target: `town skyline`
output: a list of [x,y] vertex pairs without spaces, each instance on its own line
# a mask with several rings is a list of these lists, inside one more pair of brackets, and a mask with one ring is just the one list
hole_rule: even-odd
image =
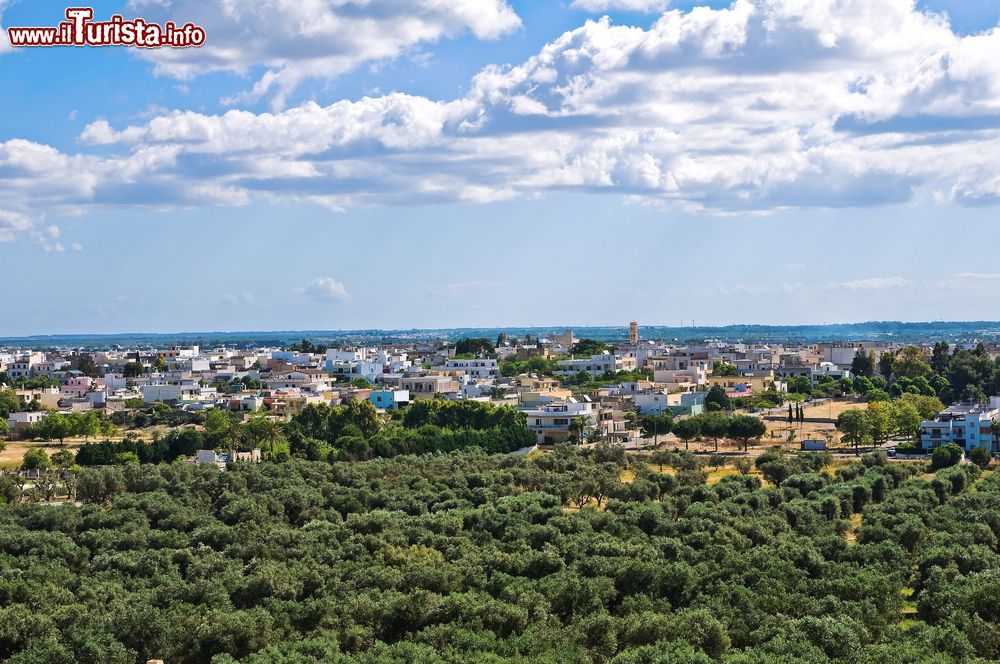
[[123,332],[103,334],[48,334],[17,336],[0,336],[0,349],[22,346],[34,348],[80,348],[145,347],[192,344],[244,347],[263,346],[285,346],[306,340],[338,346],[426,342],[453,343],[464,338],[512,339],[533,338],[544,340],[575,332],[577,337],[612,343],[630,339],[633,322],[641,343],[681,342],[690,343],[705,341],[752,344],[791,343],[832,343],[853,344],[869,342],[908,343],[922,344],[943,341],[972,347],[981,342],[993,343],[1000,339],[1000,321],[877,321],[807,325],[771,325],[737,324],[725,326],[676,326],[647,325],[633,321],[625,325],[583,326],[563,325],[539,326],[510,326],[331,330],[216,330],[163,332]]

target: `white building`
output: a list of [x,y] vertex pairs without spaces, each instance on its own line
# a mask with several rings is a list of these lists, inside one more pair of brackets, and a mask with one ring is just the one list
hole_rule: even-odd
[[191,346],[173,346],[168,350],[161,353],[165,358],[180,357],[195,357],[199,355],[200,351],[200,347],[196,345]]
[[608,372],[616,373],[620,371],[631,371],[636,369],[637,363],[635,355],[614,355],[605,350],[603,353],[586,358],[560,360],[556,362],[557,368],[555,374],[561,376],[572,376],[584,371],[595,377]]
[[274,372],[263,381],[269,389],[286,389],[297,388],[305,392],[317,393],[330,390],[332,386],[332,379],[326,372],[312,369],[294,369]]
[[471,378],[482,379],[493,378],[499,376],[498,364],[496,359],[448,359],[444,366],[444,370],[450,372],[460,372]]
[[174,403],[202,401],[215,401],[218,397],[216,389],[212,387],[203,387],[195,379],[178,379],[144,385],[140,389],[145,403],[153,403],[157,402]]
[[16,434],[23,430],[27,427],[40,421],[46,413],[41,410],[36,412],[14,412],[10,413],[7,419],[7,423],[9,431]]
[[657,414],[667,411],[672,411],[671,406],[681,405],[681,393],[670,394],[662,393],[649,393],[645,394],[637,394],[633,397],[636,407],[642,415]]
[[34,377],[35,373],[36,367],[43,364],[46,358],[44,353],[38,352],[31,352],[19,356],[15,359],[7,364],[5,371],[9,379],[28,378]]
[[197,450],[194,457],[194,462],[199,465],[208,464],[212,464],[224,469],[228,463],[244,462],[249,463],[262,463],[262,454],[260,449],[255,449],[248,452],[238,452],[233,450],[223,453],[217,453],[213,450]]
[[811,370],[811,379],[814,385],[818,385],[820,381],[828,378],[837,381],[843,378],[847,378],[853,381],[853,375],[850,370],[840,368],[832,362],[821,362],[818,368]]
[[564,442],[569,439],[573,432],[571,424],[574,420],[583,418],[588,429],[597,426],[599,412],[597,406],[589,401],[579,402],[574,399],[570,399],[564,402],[549,404],[537,409],[525,410],[528,428],[535,433],[539,443],[550,444]]

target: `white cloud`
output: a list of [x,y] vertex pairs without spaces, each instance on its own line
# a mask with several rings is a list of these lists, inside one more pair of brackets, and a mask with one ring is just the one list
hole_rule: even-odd
[[670,0],[573,0],[571,7],[595,13],[616,10],[642,12],[649,13],[661,11],[667,8],[670,4]]
[[[0,194],[11,212],[91,206],[173,206],[240,205],[260,200],[311,201],[337,211],[357,205],[493,201],[565,190],[616,194],[636,202],[721,213],[762,213],[789,208],[871,206],[910,201],[916,194],[967,205],[1000,204],[1000,81],[1000,29],[964,38],[951,30],[943,16],[915,10],[913,0],[736,0],[728,9],[667,10],[647,29],[594,20],[553,40],[528,60],[514,67],[489,66],[475,76],[466,95],[446,101],[394,92],[321,106],[311,102],[273,114],[233,110],[216,116],[189,111],[160,112],[134,125],[116,127],[101,119],[85,127],[80,141],[103,146],[97,154],[65,154],[47,146],[15,139],[0,144]],[[490,21],[472,31],[485,37],[494,34]],[[451,3],[449,17],[474,3]],[[471,12],[458,22],[472,27]],[[367,2],[365,12],[385,6]],[[444,6],[427,0],[420,7]]]
[[8,37],[6,29],[3,22],[2,14],[5,9],[11,2],[11,0],[0,0],[0,53],[7,51],[12,50]]
[[0,242],[9,242],[14,240],[16,235],[31,228],[32,224],[26,215],[16,212],[0,209]]
[[224,302],[231,305],[239,305],[241,306],[254,304],[256,302],[256,298],[254,294],[246,291],[224,294],[223,299]]
[[211,71],[247,72],[255,66],[267,69],[250,91],[232,101],[270,97],[275,108],[282,107],[288,94],[303,80],[311,78],[332,79],[363,64],[390,60],[411,52],[417,46],[470,32],[480,39],[495,39],[520,27],[521,21],[505,0],[239,0],[177,0],[167,3],[157,0],[130,0],[128,7],[150,21],[192,22],[206,29],[206,44],[196,49],[145,49],[140,55],[156,63],[156,72],[185,80]]
[[29,236],[35,244],[42,248],[45,252],[64,253],[67,249],[59,240],[61,233],[61,229],[55,225],[48,225],[44,229],[38,230],[30,230]]
[[899,276],[895,277],[884,277],[868,278],[834,283],[830,285],[830,288],[839,290],[862,291],[893,289],[906,287],[914,285],[911,280]]
[[348,296],[347,290],[343,284],[332,277],[327,276],[314,279],[307,284],[304,288],[298,289],[298,292],[314,300],[321,302],[328,302],[340,300],[345,300]]

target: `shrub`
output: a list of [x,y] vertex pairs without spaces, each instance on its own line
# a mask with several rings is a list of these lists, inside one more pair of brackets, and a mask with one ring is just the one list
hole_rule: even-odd
[[949,444],[935,449],[932,454],[931,463],[931,469],[935,470],[948,467],[953,466],[960,462],[964,454],[962,448],[955,444]]
[[39,447],[35,447],[27,450],[24,454],[23,459],[22,468],[26,470],[32,470],[36,469],[41,470],[47,469],[50,465],[50,460],[45,450]]
[[982,469],[986,469],[992,461],[992,455],[989,449],[984,446],[978,446],[970,452],[970,460]]

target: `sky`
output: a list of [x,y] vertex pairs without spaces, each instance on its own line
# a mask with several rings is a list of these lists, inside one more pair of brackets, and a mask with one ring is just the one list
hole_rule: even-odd
[[[95,19],[113,15],[203,25],[207,42],[199,49],[15,48],[0,36],[0,77],[6,102],[0,115],[0,337],[31,334],[558,325],[803,324],[886,320],[995,320],[1000,271],[992,248],[1000,206],[1000,0],[737,0],[730,2],[620,0],[94,0]],[[56,25],[67,6],[46,0],[0,0],[0,27]]]

